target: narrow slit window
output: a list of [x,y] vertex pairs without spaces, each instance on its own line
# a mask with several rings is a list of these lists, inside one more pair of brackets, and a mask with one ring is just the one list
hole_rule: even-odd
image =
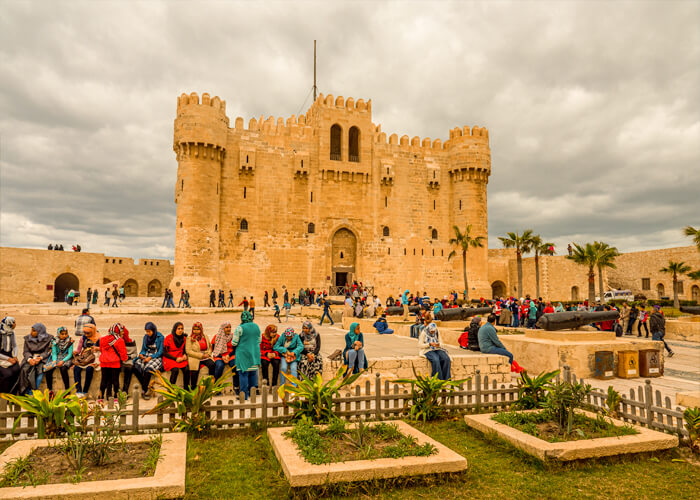
[[243,189],[243,198],[246,199],[247,195],[247,189],[245,186]]

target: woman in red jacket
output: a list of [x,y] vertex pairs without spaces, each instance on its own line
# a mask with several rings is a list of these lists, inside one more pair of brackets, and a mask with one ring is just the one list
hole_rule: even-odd
[[120,323],[115,323],[109,329],[108,335],[100,337],[98,341],[98,345],[100,352],[99,358],[101,370],[100,399],[108,398],[117,397],[119,390],[119,379],[122,362],[127,360],[127,352],[125,342],[122,337],[122,333],[126,328]]
[[183,388],[187,389],[189,384],[190,376],[187,356],[185,352],[186,346],[186,336],[184,333],[184,325],[180,322],[176,322],[172,328],[171,334],[165,338],[163,346],[163,370],[171,372],[170,379],[170,383],[176,383],[179,371],[183,372]]
[[[268,325],[265,330],[262,336],[260,345],[261,357],[262,377],[265,383],[273,387],[277,385],[280,368],[281,360],[279,353],[275,351],[273,347],[278,339],[277,329],[275,325]],[[269,382],[269,368],[272,364],[272,370],[271,385]]]

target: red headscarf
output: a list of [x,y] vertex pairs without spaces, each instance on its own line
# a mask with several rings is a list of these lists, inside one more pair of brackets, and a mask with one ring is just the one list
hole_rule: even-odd
[[126,343],[130,343],[133,341],[130,339],[128,330],[123,324],[119,323],[114,323],[109,329],[109,333],[117,337],[122,337]]
[[[191,336],[193,340],[199,341],[203,336],[203,327],[201,323],[199,322],[194,322],[192,326],[192,332]],[[194,330],[196,326],[197,327],[199,328],[199,334],[195,334]]]

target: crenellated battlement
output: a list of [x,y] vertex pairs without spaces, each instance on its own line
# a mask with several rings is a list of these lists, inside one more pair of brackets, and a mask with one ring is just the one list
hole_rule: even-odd
[[331,94],[325,95],[321,93],[317,98],[312,105],[312,107],[320,107],[338,109],[343,109],[349,112],[371,113],[372,105],[371,99],[366,102],[361,98],[356,100],[350,96],[346,99],[342,96],[335,97]]
[[201,97],[201,102],[197,92],[193,92],[188,95],[184,93],[177,98],[177,114],[179,115],[189,107],[194,106],[208,106],[225,114],[226,110],[226,102],[217,96],[211,98],[208,93],[203,93]]
[[416,152],[421,151],[434,153],[442,151],[447,152],[451,148],[458,145],[468,143],[481,147],[488,147],[489,136],[487,128],[476,126],[472,127],[466,126],[462,128],[456,127],[449,131],[449,139],[443,142],[441,139],[422,138],[415,136],[409,139],[409,135],[404,135],[400,137],[396,134],[392,134],[387,137],[386,133],[381,131],[381,125],[375,126],[374,143],[380,145],[387,145],[400,151]]

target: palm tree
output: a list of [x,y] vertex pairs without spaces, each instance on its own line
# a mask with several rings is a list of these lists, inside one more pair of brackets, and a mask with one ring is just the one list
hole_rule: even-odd
[[593,245],[596,251],[596,263],[599,279],[599,291],[601,303],[603,300],[604,293],[603,276],[603,268],[605,267],[615,269],[614,259],[620,254],[617,248],[609,246],[607,243],[595,241]]
[[699,252],[700,250],[700,229],[696,229],[692,226],[688,226],[684,228],[684,234],[691,237],[698,250]]
[[470,248],[479,248],[483,247],[484,236],[471,237],[471,231],[472,225],[468,223],[463,234],[457,225],[453,226],[455,236],[449,240],[449,244],[457,247],[457,249],[452,251],[448,256],[448,260],[452,259],[457,253],[457,251],[461,251],[462,255],[463,270],[464,288],[465,292],[464,296],[465,300],[468,300],[468,284],[466,266],[466,257],[467,253]]
[[536,281],[536,293],[537,297],[540,297],[540,284],[539,261],[539,255],[554,255],[554,243],[548,242],[542,242],[540,235],[534,235],[531,239],[531,248],[534,254]]
[[594,244],[586,243],[585,247],[573,242],[574,247],[571,255],[567,255],[566,258],[573,261],[579,265],[588,266],[588,296],[589,308],[595,301],[595,275],[594,268],[597,262],[597,252]]
[[679,262],[669,261],[668,266],[661,269],[660,268],[660,272],[672,274],[673,284],[674,304],[674,308],[679,309],[678,288],[677,286],[678,282],[678,275],[682,275],[687,273],[691,271],[691,268],[683,262]]
[[700,281],[700,270],[696,270],[696,271],[689,272],[687,275],[693,280]]
[[505,248],[516,248],[518,283],[517,295],[524,296],[522,282],[523,282],[522,273],[522,254],[530,252],[531,250],[533,234],[531,229],[526,230],[520,235],[516,232],[511,232],[507,233],[507,237],[499,237],[502,243]]

